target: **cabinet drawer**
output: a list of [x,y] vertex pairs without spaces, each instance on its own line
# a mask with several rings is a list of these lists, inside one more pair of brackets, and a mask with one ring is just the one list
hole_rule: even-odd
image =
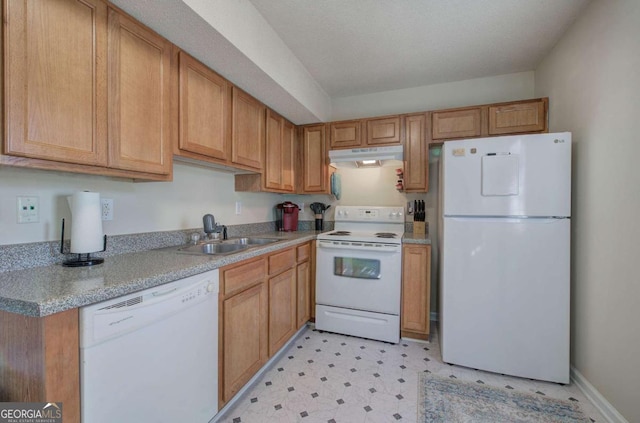
[[297,253],[297,262],[301,262],[309,259],[310,255],[310,245],[309,243],[296,247]]
[[248,262],[242,262],[239,264],[226,267],[222,269],[222,292],[225,297],[241,291],[257,283],[263,282],[265,280],[266,270],[266,261],[263,257],[259,259]]
[[269,257],[269,275],[274,275],[279,273],[294,266],[296,261],[296,252],[294,248],[290,248],[290,249],[280,252],[274,254]]

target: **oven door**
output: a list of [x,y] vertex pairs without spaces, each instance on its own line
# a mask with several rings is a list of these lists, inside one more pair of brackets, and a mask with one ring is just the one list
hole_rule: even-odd
[[400,310],[401,276],[401,245],[340,242],[318,240],[317,244],[316,287],[316,304],[398,315]]

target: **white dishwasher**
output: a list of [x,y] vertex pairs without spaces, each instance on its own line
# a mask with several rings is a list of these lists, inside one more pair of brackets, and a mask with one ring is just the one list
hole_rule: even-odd
[[215,270],[114,299],[80,308],[81,388],[81,411],[83,423],[118,422],[122,423],[169,422],[205,423],[210,421],[218,411],[218,307],[219,271]]

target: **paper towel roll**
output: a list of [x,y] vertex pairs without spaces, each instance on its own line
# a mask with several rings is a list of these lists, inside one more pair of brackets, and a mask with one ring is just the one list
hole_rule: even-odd
[[82,191],[84,192],[76,192],[67,198],[71,211],[72,217],[71,240],[70,253],[83,254],[102,251],[104,245],[101,215],[100,194],[95,192]]

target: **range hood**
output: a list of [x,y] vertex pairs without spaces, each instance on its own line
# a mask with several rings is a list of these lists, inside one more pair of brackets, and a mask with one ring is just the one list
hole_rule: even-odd
[[334,150],[329,150],[329,157],[331,165],[337,167],[364,168],[387,166],[403,166],[403,146],[385,146],[383,147],[374,147],[350,149]]

